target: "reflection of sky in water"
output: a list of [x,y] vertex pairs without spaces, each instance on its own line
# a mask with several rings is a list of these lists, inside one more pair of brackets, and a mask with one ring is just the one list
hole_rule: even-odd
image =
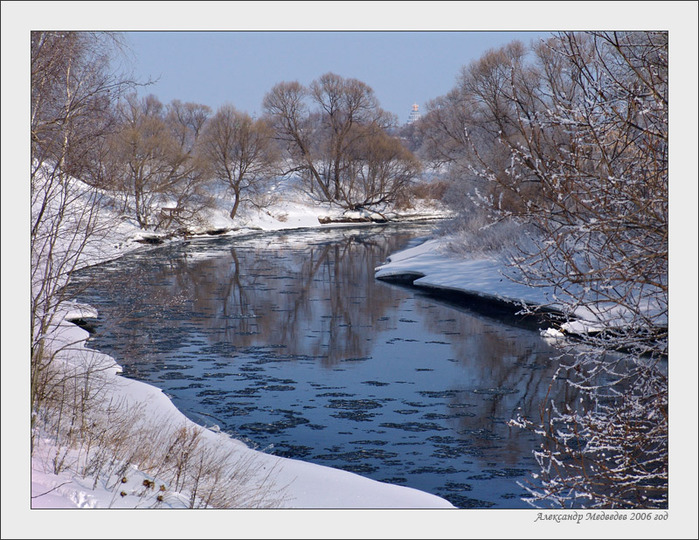
[[536,418],[557,363],[553,352],[536,333],[504,325],[437,303],[412,290],[375,281],[374,270],[390,253],[402,249],[429,230],[424,226],[387,234],[387,228],[255,236],[250,239],[220,239],[140,253],[83,273],[103,278],[99,290],[89,289],[80,298],[97,306],[101,315],[94,346],[114,356],[125,368],[125,375],[150,382],[164,390],[187,416],[206,424],[214,424],[268,452],[353,471],[370,477],[435,493],[462,507],[523,507],[523,491],[516,483],[536,469],[531,452],[538,443],[531,434],[505,425],[519,411]]

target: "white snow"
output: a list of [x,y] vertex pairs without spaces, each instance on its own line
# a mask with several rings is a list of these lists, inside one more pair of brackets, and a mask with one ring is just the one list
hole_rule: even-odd
[[391,255],[387,263],[377,268],[375,274],[377,278],[406,274],[418,274],[422,276],[413,282],[417,285],[425,285],[471,292],[486,297],[492,297],[502,300],[520,301],[535,304],[549,304],[553,302],[552,293],[544,288],[531,288],[510,280],[506,277],[503,262],[494,257],[481,256],[471,259],[453,256],[447,250],[448,238],[436,238],[420,245]]
[[[422,244],[391,255],[386,263],[376,268],[375,277],[382,278],[404,275],[419,276],[412,282],[416,285],[467,292],[482,297],[519,304],[547,306],[565,312],[566,308],[557,298],[555,288],[548,286],[531,287],[517,280],[508,278],[514,275],[514,271],[500,255],[474,254],[468,257],[450,252],[449,246],[453,239],[445,236],[427,241]],[[578,306],[569,314],[571,321],[560,324],[560,328],[543,328],[546,337],[562,337],[564,333],[579,334],[598,331],[609,325],[623,325],[628,315],[622,307],[612,303],[592,306]],[[656,309],[648,303],[645,310],[650,314]]]

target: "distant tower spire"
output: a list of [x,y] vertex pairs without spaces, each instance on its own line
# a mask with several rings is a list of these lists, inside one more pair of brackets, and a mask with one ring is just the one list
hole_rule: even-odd
[[417,103],[412,104],[412,108],[407,124],[411,124],[417,121],[420,117],[419,107]]

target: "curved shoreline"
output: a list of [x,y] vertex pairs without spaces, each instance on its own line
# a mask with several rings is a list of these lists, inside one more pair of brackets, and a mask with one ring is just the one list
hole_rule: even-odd
[[[61,310],[61,315],[52,329],[55,348],[61,349],[63,343],[71,343],[71,347],[60,353],[60,361],[77,368],[82,364],[98,361],[107,368],[104,372],[104,400],[144,406],[150,411],[146,420],[166,421],[175,428],[184,425],[201,429],[205,443],[215,450],[229,450],[243,460],[253,460],[261,465],[261,470],[274,470],[274,479],[268,479],[268,473],[260,473],[260,483],[271,481],[271,491],[284,490],[284,496],[279,508],[296,509],[440,509],[455,509],[449,501],[433,494],[404,486],[385,483],[343,470],[294,459],[278,457],[250,448],[244,442],[188,419],[160,389],[152,385],[124,377],[120,366],[115,359],[88,346],[90,320],[98,315],[92,306],[68,302]],[[32,456],[32,508],[57,508],[61,505],[100,508],[111,507],[132,508],[130,497],[114,499],[112,493],[99,489],[89,489],[81,472],[73,472],[54,475],[44,467],[40,456]],[[132,238],[132,246],[109,255],[103,252],[101,259],[84,266],[93,266],[118,259],[137,250],[152,250],[187,239],[172,236],[161,244],[147,242],[143,245]],[[383,224],[333,224],[329,226],[293,227],[307,230],[355,226],[384,226],[399,223],[392,222]],[[245,229],[243,233],[254,232],[277,234],[285,230]],[[45,439],[49,452],[59,449],[49,439]],[[220,238],[220,234],[196,237],[203,240]],[[176,502],[176,508],[187,507]]]
[[415,283],[426,275],[420,272],[405,272],[388,275],[378,275],[376,279],[395,285],[417,290],[426,296],[458,309],[462,309],[500,321],[515,326],[535,331],[540,331],[553,326],[557,327],[567,321],[564,313],[554,308],[540,306],[489,294],[453,287],[424,283]]

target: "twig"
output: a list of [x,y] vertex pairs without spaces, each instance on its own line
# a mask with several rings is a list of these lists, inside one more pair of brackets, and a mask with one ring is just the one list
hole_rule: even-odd
[[33,499],[41,497],[50,493],[63,486],[64,485],[71,483],[71,481],[67,481],[63,483],[56,486],[48,491],[38,495],[32,495],[31,498]]

